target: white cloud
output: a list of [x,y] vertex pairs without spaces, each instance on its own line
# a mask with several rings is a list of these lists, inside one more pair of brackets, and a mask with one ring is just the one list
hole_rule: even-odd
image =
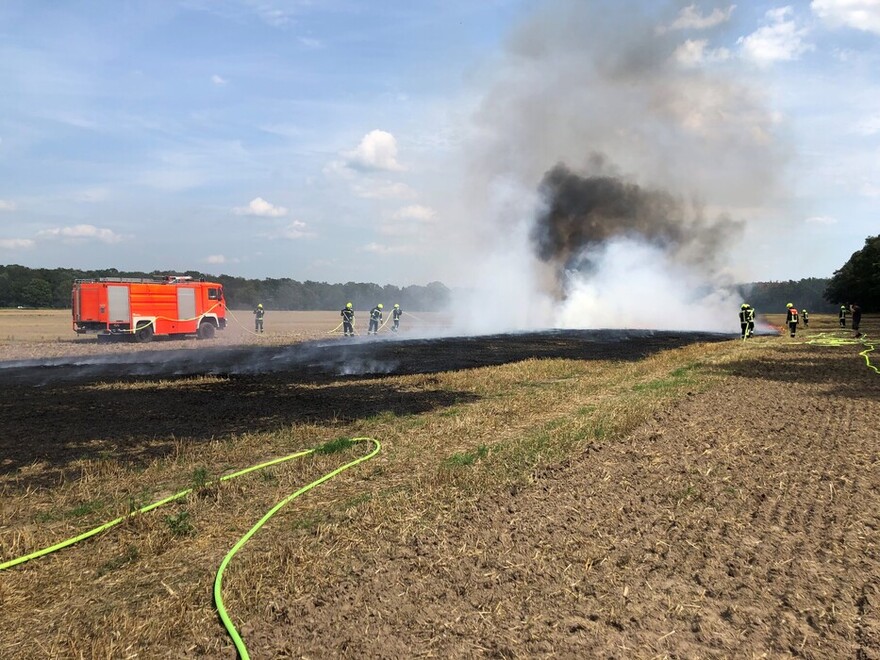
[[0,239],[0,249],[6,249],[10,250],[21,249],[27,249],[31,248],[35,245],[35,241],[28,239]]
[[707,49],[708,40],[702,39],[700,40],[687,40],[676,48],[673,54],[673,58],[681,65],[689,67],[693,67],[705,63],[725,61],[730,58],[731,53],[727,48]]
[[417,196],[416,192],[404,183],[387,181],[368,180],[352,186],[352,191],[359,197],[370,199],[412,199]]
[[396,220],[413,220],[421,222],[429,222],[436,217],[436,211],[428,207],[421,205],[411,205],[402,208],[393,214],[392,218]]
[[308,229],[308,224],[302,221],[295,220],[285,227],[280,230],[276,235],[277,237],[292,240],[296,240],[306,238],[312,238],[316,236],[316,234]]
[[694,29],[707,29],[718,25],[729,20],[736,5],[731,5],[725,10],[716,7],[709,15],[703,16],[701,12],[694,3],[681,10],[677,18],[668,26],[668,30]]
[[414,247],[407,245],[391,245],[381,244],[373,242],[366,245],[360,248],[361,252],[373,253],[382,255],[397,254],[405,254],[414,252]]
[[864,181],[861,186],[859,192],[863,196],[873,198],[880,197],[880,187],[876,183]]
[[54,239],[81,240],[85,241],[94,240],[109,244],[113,244],[125,240],[124,236],[117,234],[110,229],[97,227],[89,224],[80,224],[72,226],[52,228],[39,231],[37,235],[39,238]]
[[88,203],[95,203],[105,201],[109,198],[110,192],[105,188],[96,187],[81,190],[73,193],[72,198],[74,201]]
[[15,203],[11,201],[0,199],[0,211],[13,211],[17,208]]
[[869,117],[867,117],[858,122],[855,130],[860,134],[866,136],[872,135],[880,133],[880,114]]
[[242,215],[262,217],[282,217],[288,214],[288,208],[273,205],[259,196],[250,202],[247,207],[237,207],[233,208],[233,213],[237,215]]
[[398,209],[379,229],[380,233],[387,236],[422,236],[426,226],[431,224],[435,221],[437,213],[434,209],[421,205],[411,205]]
[[814,216],[812,217],[806,218],[804,222],[808,224],[827,225],[831,225],[839,223],[836,218],[829,216]]
[[217,74],[213,74],[211,77],[211,82],[215,85],[219,86],[223,86],[228,84],[228,80],[224,78]]
[[309,37],[300,37],[299,40],[300,44],[309,49],[318,49],[323,48],[324,45],[322,41],[318,39]]
[[765,66],[777,61],[789,61],[797,59],[805,52],[813,49],[812,45],[804,41],[809,30],[803,28],[799,28],[793,18],[793,10],[791,6],[786,6],[766,11],[765,16],[766,24],[748,36],[741,37],[736,41],[741,47],[742,56],[761,66]]
[[401,171],[405,169],[397,160],[398,151],[396,138],[392,134],[382,130],[376,129],[365,135],[356,149],[342,155],[346,158],[346,165],[352,169],[365,170]]
[[219,255],[210,255],[203,260],[206,264],[219,265],[227,263],[227,258],[223,254]]
[[876,0],[813,0],[810,5],[813,12],[830,25],[834,27],[844,26],[864,31],[880,34],[880,1]]

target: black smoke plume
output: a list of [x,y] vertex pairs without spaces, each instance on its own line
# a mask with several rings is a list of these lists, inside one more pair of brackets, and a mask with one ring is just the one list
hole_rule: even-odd
[[539,190],[543,205],[530,234],[537,254],[542,261],[555,267],[560,282],[566,271],[574,270],[589,273],[593,265],[589,256],[610,239],[626,238],[648,243],[659,248],[673,260],[699,266],[711,271],[720,252],[742,229],[742,224],[722,214],[713,221],[706,220],[702,209],[697,203],[687,203],[681,198],[664,191],[645,188],[611,172],[601,156],[592,156],[591,167],[600,170],[597,174],[579,175],[561,162],[543,175]]

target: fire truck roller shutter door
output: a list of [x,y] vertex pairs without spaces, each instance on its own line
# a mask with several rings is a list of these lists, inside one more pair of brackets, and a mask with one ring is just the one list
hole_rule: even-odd
[[130,323],[131,318],[129,294],[129,286],[108,286],[107,291],[108,307],[109,305],[108,321],[111,323]]
[[180,287],[178,290],[178,319],[185,320],[190,320],[196,318],[196,310],[195,289],[187,287]]

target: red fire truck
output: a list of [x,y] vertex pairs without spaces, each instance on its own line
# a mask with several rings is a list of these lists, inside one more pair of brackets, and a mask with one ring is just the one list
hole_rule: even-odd
[[216,330],[226,328],[226,308],[221,284],[195,280],[187,276],[166,276],[162,279],[106,278],[75,280],[72,292],[73,329],[77,334],[97,333],[99,339],[120,338],[128,337],[140,342],[146,342],[159,335],[177,336],[196,335],[200,340],[213,338]]

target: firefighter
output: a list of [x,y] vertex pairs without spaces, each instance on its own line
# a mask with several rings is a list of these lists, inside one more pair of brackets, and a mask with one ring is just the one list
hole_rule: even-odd
[[795,337],[796,331],[798,325],[799,317],[797,308],[791,303],[787,303],[787,313],[786,322],[789,327],[791,337]]
[[850,308],[852,315],[852,328],[854,332],[854,338],[860,338],[863,334],[859,331],[862,312],[860,306],[857,304],[852,304]]
[[809,323],[809,315],[807,310],[803,309],[801,313],[801,317],[805,328],[808,327]]
[[383,317],[383,304],[379,302],[375,307],[371,309],[370,314],[368,333],[374,335],[378,333],[379,325]]
[[839,312],[839,324],[842,329],[846,327],[847,308],[845,305],[841,305]]
[[748,306],[748,321],[747,338],[751,338],[754,333],[756,311],[753,307],[747,304]]
[[351,302],[347,302],[345,306],[341,311],[341,313],[344,336],[354,336],[354,322],[355,316]]
[[259,333],[263,333],[264,319],[264,315],[265,313],[262,304],[258,304],[256,309],[254,310],[255,322],[255,332]]
[[394,332],[398,332],[399,328],[400,320],[401,314],[402,316],[402,311],[399,304],[395,304],[392,313],[392,319],[393,323],[392,330]]
[[746,303],[742,303],[740,312],[739,316],[741,328],[741,339],[746,339],[748,336],[749,314],[749,305]]

